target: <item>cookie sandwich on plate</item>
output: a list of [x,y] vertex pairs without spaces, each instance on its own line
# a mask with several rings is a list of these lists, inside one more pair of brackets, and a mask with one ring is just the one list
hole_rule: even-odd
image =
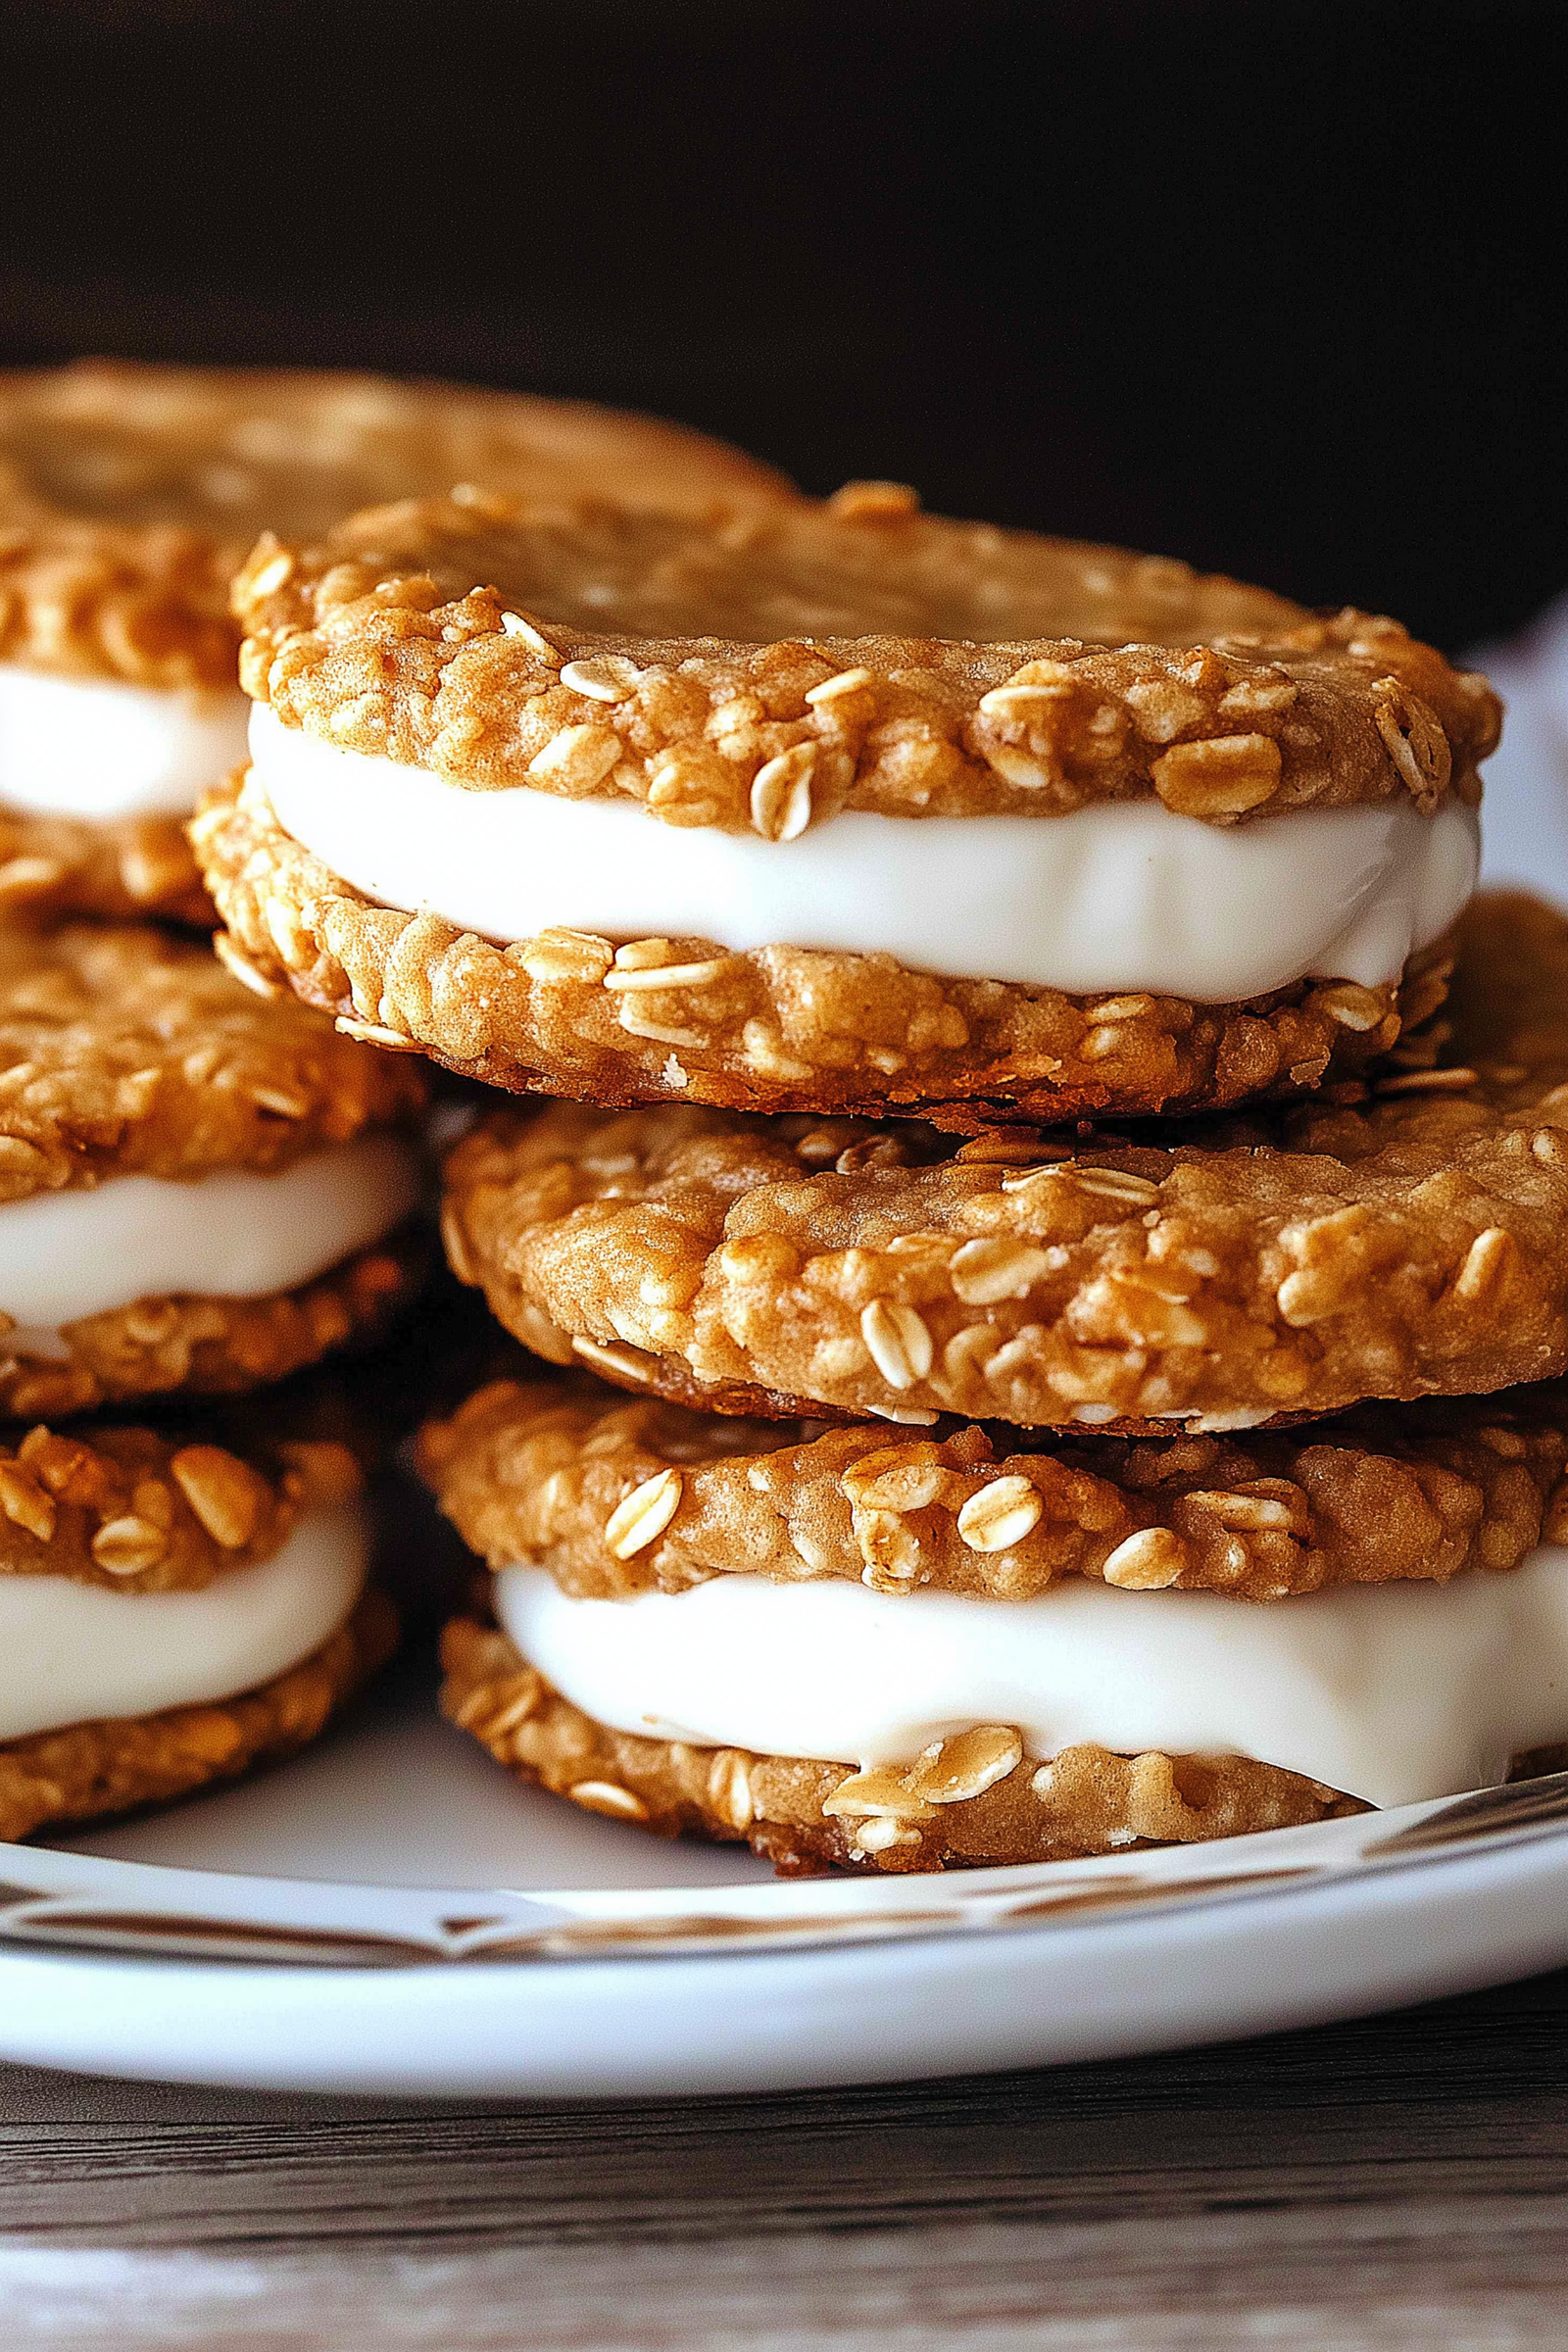
[[90,1422],[65,1431],[40,1422],[0,1445],[0,1838],[176,1798],[303,1747],[392,1649],[396,1612],[367,1581],[371,1539],[356,1454],[335,1436],[312,1435],[296,1413],[286,1437],[270,1426],[264,1408],[250,1400],[217,1432]]
[[250,774],[212,796],[193,836],[235,953],[342,1018],[497,1086],[612,1103],[695,1103],[765,1113],[910,1113],[952,1130],[1207,1109],[1356,1080],[1442,1001],[1446,936],[1476,878],[1478,763],[1497,738],[1496,698],[1392,621],[1349,611],[1325,620],[1263,591],[1124,552],[925,517],[896,486],[856,484],[833,500],[692,520],[595,504],[427,501],[362,514],[323,536],[266,536],[235,582],[252,718]]
[[444,1509],[493,1571],[488,1607],[447,1627],[444,1706],[509,1769],[594,1811],[662,1833],[746,1841],[787,1873],[835,1865],[897,1872],[1042,1860],[1291,1826],[1496,1782],[1568,1735],[1568,1400],[1560,1382],[1471,1405],[1381,1406],[1290,1431],[1160,1440],[1047,1437],[965,1424],[929,1432],[753,1421],[615,1397],[590,1381],[492,1382],[423,1434],[421,1461]]

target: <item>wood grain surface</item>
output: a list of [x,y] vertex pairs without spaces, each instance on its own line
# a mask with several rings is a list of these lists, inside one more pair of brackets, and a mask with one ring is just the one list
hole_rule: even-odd
[[1170,2057],[862,2090],[662,2103],[490,2107],[265,2098],[0,2070],[0,2344],[222,2347],[227,2352],[806,2352],[841,2344],[888,2352],[1153,2352],[1154,2347],[1343,2347],[1345,2352],[1520,2352],[1568,2346],[1568,1971],[1518,1986],[1369,2021]]

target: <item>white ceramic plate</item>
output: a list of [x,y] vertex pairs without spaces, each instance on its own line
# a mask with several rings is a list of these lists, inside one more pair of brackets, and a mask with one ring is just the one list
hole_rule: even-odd
[[[1095,1861],[901,1879],[779,1884],[744,1851],[660,1842],[517,1787],[435,1715],[429,1678],[410,1667],[335,1734],[285,1769],[153,1817],[48,1846],[0,1846],[0,2057],[116,2074],[237,2085],[382,2093],[588,2095],[756,2089],[917,2076],[1123,2053],[1314,2022],[1462,1989],[1568,1962],[1568,1777],[1300,1830]],[[1490,775],[1494,874],[1568,897],[1568,695],[1548,695]],[[1508,674],[1516,706],[1530,700],[1528,664]]]
[[56,1846],[0,1846],[0,2056],[112,2074],[264,2087],[390,2093],[584,2095],[753,2089],[915,2076],[1105,2055],[1300,2024],[1468,1987],[1568,1960],[1568,1775],[1466,1798],[1235,1840],[1084,1862],[901,1879],[776,1882],[744,1852],[661,1842],[513,1785],[470,1740],[447,1728],[413,1669],[314,1751],[257,1781]]

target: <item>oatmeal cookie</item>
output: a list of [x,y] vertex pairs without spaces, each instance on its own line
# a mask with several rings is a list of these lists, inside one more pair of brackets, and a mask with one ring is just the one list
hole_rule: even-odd
[[364,505],[470,483],[527,498],[564,499],[594,491],[693,515],[794,499],[784,478],[726,445],[676,425],[579,403],[348,373],[189,368],[88,360],[58,370],[0,373],[0,660],[57,673],[169,688],[232,685],[238,635],[228,605],[229,579],[264,525],[314,536]]
[[1241,1835],[1361,1812],[1365,1805],[1293,1772],[1236,1756],[1115,1755],[1099,1746],[1075,1745],[1047,1760],[1026,1756],[1015,1729],[976,1725],[904,1766],[858,1773],[854,1767],[639,1738],[600,1725],[552,1689],[504,1635],[471,1619],[458,1619],[443,1636],[443,1710],[513,1773],[605,1816],[671,1837],[687,1832],[725,1841],[744,1841],[785,1876],[832,1867],[904,1872],[1049,1860]]
[[261,1001],[202,945],[170,937],[149,925],[79,926],[50,932],[16,926],[0,931],[0,1203],[62,1188],[84,1188],[125,1172],[190,1180],[227,1169],[277,1170],[370,1129],[415,1118],[426,1098],[422,1076],[414,1063],[371,1052],[294,1001]]
[[60,1577],[132,1593],[202,1590],[226,1571],[270,1559],[281,1549],[307,1513],[351,1502],[363,1492],[364,1473],[357,1449],[337,1432],[338,1417],[308,1397],[303,1411],[246,1415],[242,1427],[210,1418],[175,1430],[102,1422],[67,1434],[39,1424],[20,1438],[14,1431],[0,1453],[0,1577]]
[[1560,1374],[1568,1360],[1568,919],[1537,902],[1501,894],[1478,900],[1463,921],[1446,1058],[1266,1117],[1197,1122],[1167,1139],[984,1137],[957,1149],[930,1128],[876,1129],[671,1107],[617,1115],[565,1105],[493,1110],[448,1157],[444,1221],[450,1261],[519,1339],[560,1363],[577,1354],[617,1383],[765,1416],[933,1420],[946,1413],[1023,1424],[1238,1430],[1283,1416],[1333,1413],[1365,1398],[1482,1393]]
[[466,1543],[494,1568],[542,1565],[573,1598],[620,1599],[649,1590],[674,1593],[729,1573],[792,1583],[836,1577],[895,1594],[926,1588],[1004,1600],[1028,1600],[1065,1577],[1097,1579],[1124,1590],[1217,1591],[1248,1601],[1271,1601],[1336,1585],[1447,1580],[1466,1571],[1508,1572],[1541,1543],[1568,1541],[1568,1392],[1560,1382],[1478,1403],[1380,1406],[1289,1432],[1137,1440],[1066,1437],[1025,1447],[1011,1431],[963,1426],[947,1435],[896,1437],[886,1429],[753,1422],[611,1395],[597,1381],[505,1379],[476,1391],[449,1420],[427,1423],[418,1445],[419,1468]]
[[824,507],[805,503],[696,523],[599,502],[542,508],[514,500],[418,501],[356,515],[316,545],[264,536],[234,584],[246,635],[241,680],[286,723],[342,749],[382,755],[481,792],[525,785],[573,798],[630,796],[667,824],[716,826],[783,841],[848,808],[908,817],[1007,812],[1045,818],[1090,803],[1146,798],[1221,826],[1304,808],[1480,798],[1476,764],[1496,742],[1499,705],[1483,679],[1457,672],[1393,621],[1352,612],[1326,620],[1266,592],[1127,552],[925,516],[898,485],[852,485]]
[[14,1840],[45,1826],[93,1820],[179,1797],[262,1764],[282,1760],[316,1739],[327,1722],[391,1654],[397,1640],[397,1612],[382,1592],[365,1592],[351,1616],[316,1652],[262,1687],[226,1700],[173,1708],[144,1717],[87,1722],[0,1743],[0,1838]]
[[14,1335],[14,1319],[0,1312],[0,1415],[16,1419],[71,1415],[136,1398],[167,1395],[217,1396],[265,1388],[341,1349],[370,1345],[417,1296],[429,1268],[431,1250],[419,1229],[406,1226],[382,1244],[358,1251],[297,1289],[257,1297],[153,1296],[59,1326],[47,1353],[28,1353],[25,1335]]
[[1090,995],[908,969],[890,956],[774,946],[733,955],[709,939],[664,936],[625,942],[561,929],[499,946],[427,911],[412,914],[373,904],[283,830],[253,774],[214,788],[190,831],[227,936],[226,954],[263,991],[286,984],[348,1029],[511,1092],[542,1091],[611,1104],[672,1100],[771,1113],[912,1111],[945,1129],[977,1134],[1000,1121],[1052,1122],[1068,1117],[1168,1113],[1297,1094],[1366,1070],[1442,1004],[1449,956],[1446,942],[1413,955],[1400,981],[1377,987],[1305,979],[1250,1002],[1210,1004],[1144,991]]

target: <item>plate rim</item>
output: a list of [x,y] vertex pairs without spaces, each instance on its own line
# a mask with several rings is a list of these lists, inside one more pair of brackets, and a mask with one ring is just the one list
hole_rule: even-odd
[[1568,1847],[1568,1770],[1457,1796],[1231,1838],[978,1870],[629,1888],[401,1886],[151,1862],[0,1841],[0,1948],[111,1953],[187,1964],[224,1960],[290,1968],[402,1968],[738,1957],[881,1941],[1078,1929],[1238,1903],[1264,1892],[1288,1895],[1558,1838]]

